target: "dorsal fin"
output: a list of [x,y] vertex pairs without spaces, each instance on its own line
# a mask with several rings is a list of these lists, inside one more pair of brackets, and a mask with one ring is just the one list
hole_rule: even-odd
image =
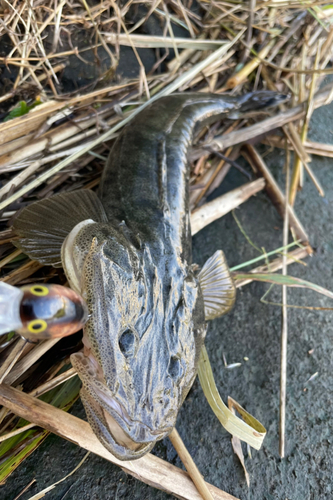
[[42,263],[56,267],[61,267],[61,251],[62,243],[73,228],[81,222],[88,219],[92,219],[96,222],[107,222],[107,218],[101,202],[95,193],[90,190],[79,190],[74,192],[59,194],[44,200],[38,201],[24,208],[14,221],[13,225],[16,235],[20,237],[19,241],[14,239],[13,244],[19,248],[32,259]]

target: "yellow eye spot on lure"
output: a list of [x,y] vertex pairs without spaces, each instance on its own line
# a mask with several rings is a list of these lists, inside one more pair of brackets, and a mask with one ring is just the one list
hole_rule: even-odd
[[32,321],[27,325],[29,332],[36,334],[38,334],[46,330],[48,326],[47,322],[45,320],[41,319],[36,319]]
[[17,288],[0,281],[0,335],[13,330],[28,339],[34,340],[39,339],[58,338],[70,335],[80,330],[88,319],[88,311],[85,302],[81,296],[71,289],[56,284],[40,285],[31,285]]
[[45,287],[47,286],[35,285],[30,288],[30,290],[33,295],[40,296],[45,296],[49,294],[49,288]]

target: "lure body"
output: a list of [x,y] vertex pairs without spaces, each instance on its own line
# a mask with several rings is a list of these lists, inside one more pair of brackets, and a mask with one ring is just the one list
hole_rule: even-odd
[[[188,188],[189,172],[187,153],[197,127],[224,117],[240,117],[249,111],[277,104],[286,99],[272,92],[261,92],[239,97],[198,94],[178,94],[162,98],[138,114],[120,134],[111,152],[104,171],[97,199],[94,193],[86,191],[59,195],[27,207],[15,221],[15,228],[21,239],[18,245],[34,259],[55,265],[63,265],[72,288],[83,295],[89,309],[89,319],[84,328],[84,351],[73,355],[71,359],[83,383],[81,395],[89,421],[101,442],[120,459],[130,460],[146,454],[157,441],[170,433],[175,424],[178,411],[196,376],[198,358],[206,333],[206,321],[223,314],[231,308],[235,299],[235,290],[221,251],[214,255],[206,264],[198,276],[193,272]],[[42,225],[49,248],[42,252],[36,243],[42,232]],[[52,219],[52,211],[58,212]]]
[[15,331],[25,338],[33,341],[54,338],[64,337],[72,334],[82,329],[88,317],[88,313],[86,305],[81,296],[73,290],[57,284],[31,284],[18,288],[0,281],[0,335],[11,331]]

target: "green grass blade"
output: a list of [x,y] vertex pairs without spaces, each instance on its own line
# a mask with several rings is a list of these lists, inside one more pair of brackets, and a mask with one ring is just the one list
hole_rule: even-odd
[[238,274],[233,275],[235,280],[251,279],[252,280],[265,282],[272,283],[278,285],[285,285],[291,287],[305,288],[309,289],[333,299],[333,292],[330,291],[314,283],[287,275],[284,275],[272,273],[246,273]]
[[[50,432],[41,429],[37,427],[36,429],[31,429],[21,433],[0,443],[0,484],[3,484],[12,472],[40,445]],[[80,379],[76,376],[67,381],[60,386],[53,389],[40,397],[40,399],[58,408],[68,411],[77,399],[81,385]],[[19,419],[15,427],[10,430],[15,430],[30,423],[23,419]]]
[[230,271],[234,272],[235,271],[244,267],[246,267],[255,263],[261,260],[266,260],[266,258],[276,254],[281,253],[290,248],[299,244],[301,240],[297,240],[285,246],[278,248],[275,250],[266,253],[259,256],[255,258],[230,268]]

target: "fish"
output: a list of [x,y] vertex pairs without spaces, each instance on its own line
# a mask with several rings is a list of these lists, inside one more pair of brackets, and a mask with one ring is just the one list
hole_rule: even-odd
[[206,337],[207,322],[230,311],[235,302],[236,292],[223,252],[219,249],[198,272],[192,261],[192,244],[189,207],[189,171],[188,152],[195,134],[204,126],[222,119],[234,119],[278,105],[286,100],[286,96],[268,91],[260,91],[240,96],[193,93],[179,93],[160,98],[136,115],[121,132],[115,142],[105,166],[98,192],[83,190],[60,194],[31,204],[23,209],[14,222],[15,234],[19,237],[12,242],[31,258],[44,264],[63,267],[71,288],[82,295],[87,305],[89,316],[83,330],[83,350],[71,355],[71,361],[83,383],[80,394],[91,427],[102,444],[120,460],[133,460],[141,457],[150,451],[157,441],[167,437],[175,426],[178,412],[196,377],[200,351]]

